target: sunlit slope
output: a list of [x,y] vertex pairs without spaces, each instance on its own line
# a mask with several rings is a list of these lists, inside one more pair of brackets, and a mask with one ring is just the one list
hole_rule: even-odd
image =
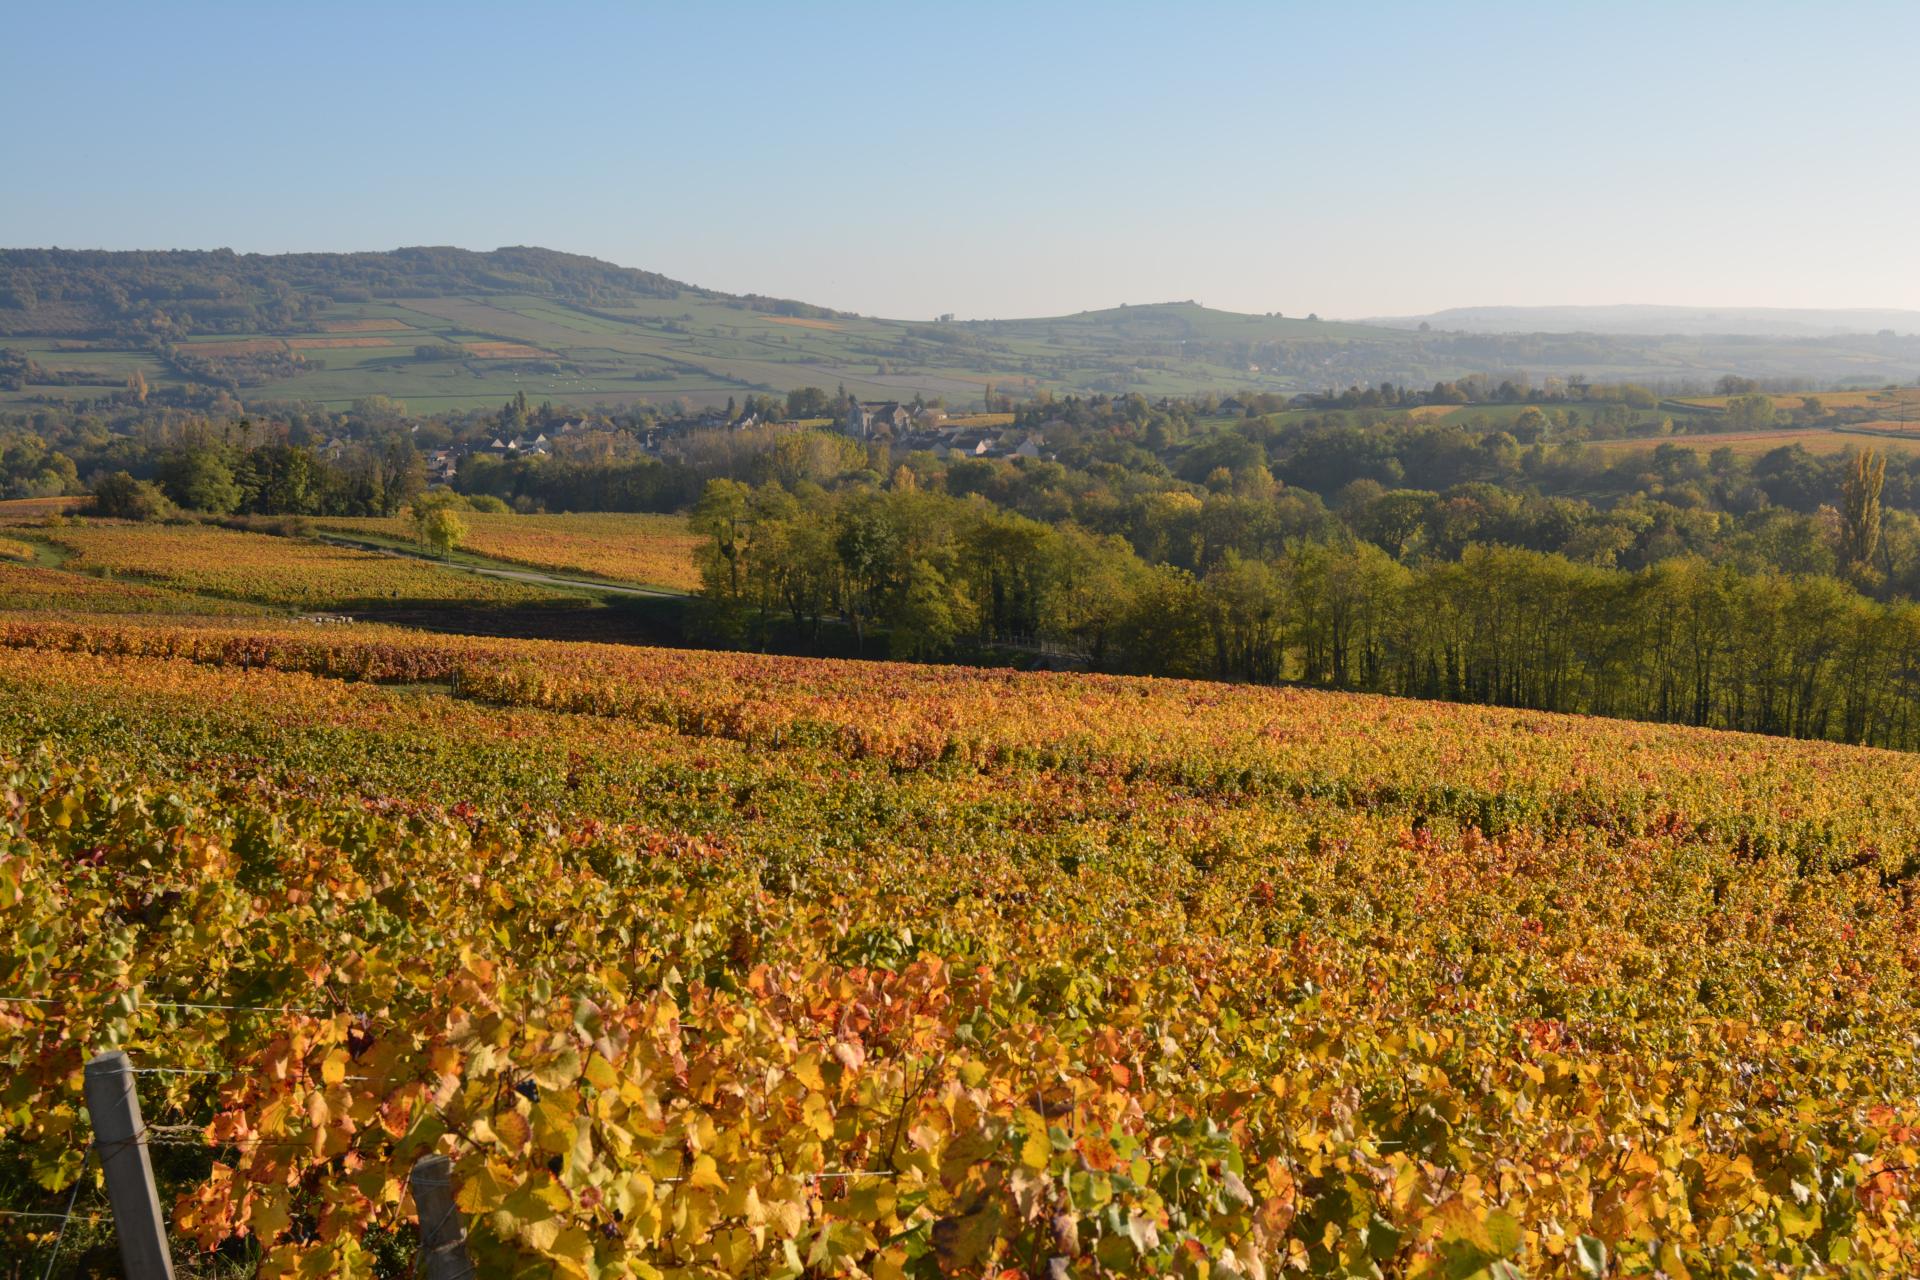
[[[702,540],[690,530],[687,517],[669,514],[600,512],[528,515],[462,512],[459,518],[467,531],[460,545],[463,551],[493,560],[561,574],[576,574],[615,582],[693,591],[701,584],[694,555]],[[318,531],[401,541],[415,537],[410,517],[328,517],[314,523]]]
[[302,609],[361,609],[456,603],[501,606],[560,602],[566,598],[537,585],[460,573],[415,559],[327,545],[310,540],[196,524],[158,525],[88,520],[45,531],[38,536],[67,557],[61,568],[71,573],[105,575],[217,599]]
[[[1873,750],[1499,710],[1218,685],[496,641],[232,622],[183,627],[0,619],[0,742],[19,743],[0,806],[0,982],[46,1005],[0,1007],[8,1080],[0,1153],[57,1193],[80,1171],[70,1074],[87,1045],[122,1042],[139,1061],[217,1073],[153,1091],[148,1118],[211,1147],[211,1162],[165,1166],[177,1239],[348,1275],[412,1220],[397,1181],[421,1150],[448,1151],[482,1272],[765,1275],[804,1266],[877,1275],[1029,1273],[1506,1275],[1912,1273],[1920,1261],[1914,1213],[1919,764]],[[164,1001],[252,1006],[205,1017]]]

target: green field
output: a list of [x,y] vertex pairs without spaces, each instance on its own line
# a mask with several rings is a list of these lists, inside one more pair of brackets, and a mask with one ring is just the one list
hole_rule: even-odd
[[1784,447],[1797,446],[1812,454],[1821,455],[1871,449],[1902,455],[1920,452],[1920,435],[1815,428],[1791,428],[1754,432],[1699,433],[1657,438],[1633,438],[1594,442],[1593,446],[1610,455],[1649,452],[1663,444],[1690,449],[1705,454],[1725,447],[1738,456],[1756,457]]
[[[809,385],[846,388],[865,399],[942,398],[956,407],[979,407],[990,387],[1022,398],[1035,392],[1137,391],[1155,395],[1187,395],[1234,388],[1282,392],[1305,390],[1302,380],[1181,352],[1189,332],[1195,344],[1275,341],[1328,343],[1354,327],[1234,316],[1179,304],[1048,320],[939,325],[861,318],[798,321],[696,296],[631,302],[616,309],[589,308],[530,294],[492,294],[337,305],[301,330],[193,335],[176,344],[183,353],[216,361],[265,352],[299,355],[310,367],[239,387],[246,401],[315,402],[336,409],[375,393],[402,400],[418,412],[494,403],[524,390],[530,400],[605,405],[685,399],[700,404]],[[0,403],[96,397],[121,389],[136,371],[155,389],[188,381],[157,354],[123,349],[121,340],[18,335],[0,341],[70,383],[34,382],[0,397]],[[404,324],[406,328],[340,330],[376,322]],[[422,346],[457,353],[453,358],[423,358]],[[71,386],[75,371],[98,376]]]

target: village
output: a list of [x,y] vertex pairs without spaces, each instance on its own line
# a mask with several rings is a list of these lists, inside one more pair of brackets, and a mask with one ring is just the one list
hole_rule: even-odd
[[[712,408],[630,425],[599,415],[570,416],[551,428],[532,424],[518,432],[501,431],[421,452],[429,486],[451,485],[463,458],[477,454],[505,461],[604,453],[611,438],[625,437],[643,455],[664,459],[674,456],[678,444],[699,433],[769,430],[832,429],[864,444],[886,444],[895,456],[924,451],[942,460],[977,459],[1046,459],[1046,427],[1016,428],[1005,414],[950,415],[942,406],[892,401],[849,401],[838,418],[790,419],[755,408],[733,411]],[[318,449],[322,456],[345,451],[349,443],[333,439]]]

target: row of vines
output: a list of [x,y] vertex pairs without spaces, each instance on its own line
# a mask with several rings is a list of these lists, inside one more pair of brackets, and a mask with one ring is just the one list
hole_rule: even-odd
[[[182,1265],[282,1275],[399,1275],[412,1267],[406,1171],[422,1152],[448,1153],[480,1274],[584,1276],[1893,1275],[1920,1271],[1918,767],[1893,753],[1516,712],[1226,686],[459,639],[242,622],[0,620],[0,1193],[55,1205],[87,1178],[79,1065],[109,1045],[131,1053],[164,1151],[160,1167]],[[0,1221],[0,1240],[45,1249],[34,1220]]]

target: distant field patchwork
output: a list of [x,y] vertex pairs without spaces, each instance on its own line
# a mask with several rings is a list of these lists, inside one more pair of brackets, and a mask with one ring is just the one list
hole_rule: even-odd
[[[1136,308],[1124,318],[1122,344],[1148,343],[1139,355],[1123,352],[1097,316],[973,325],[938,325],[847,316],[831,318],[769,314],[695,294],[587,308],[537,294],[434,295],[336,306],[297,332],[197,335],[180,343],[182,353],[211,362],[234,361],[244,401],[309,401],[340,409],[369,394],[383,394],[421,412],[466,408],[524,393],[531,399],[586,405],[686,401],[717,404],[749,394],[779,394],[798,386],[840,387],[866,399],[944,398],[956,410],[983,409],[988,389],[1022,396],[1039,391],[1133,390],[1156,395],[1196,394],[1225,387],[1298,391],[1296,380],[1237,363],[1188,357],[1179,334],[1252,341],[1278,334],[1338,342],[1348,327],[1242,316],[1220,321],[1198,307]],[[11,399],[86,399],[123,386],[135,371],[156,388],[188,378],[152,351],[116,349],[111,343],[25,335],[0,341],[63,375],[62,381],[28,386]],[[302,358],[295,370],[242,366],[283,354]]]
[[320,327],[330,333],[351,333],[396,330],[406,330],[412,327],[405,322],[393,317],[366,317],[323,321]]
[[372,349],[391,348],[397,345],[392,339],[381,337],[329,336],[325,337],[302,337],[289,339],[287,345],[296,350],[321,350],[367,348]]
[[[1840,414],[1865,420],[1920,424],[1920,387],[1889,387],[1866,390],[1775,393],[1770,396],[1777,411],[1794,412],[1812,409],[1823,414]],[[1687,397],[1677,402],[1712,409],[1724,409],[1733,396]]]
[[[958,412],[986,410],[988,395],[1128,393],[1162,397],[1249,391],[1288,394],[1387,380],[1414,387],[1472,372],[1488,358],[1425,348],[1414,331],[1215,310],[1187,301],[1032,319],[940,322],[772,313],[694,290],[670,296],[622,296],[595,306],[536,291],[480,290],[331,303],[303,317],[297,329],[193,335],[177,345],[194,362],[183,368],[137,334],[88,340],[64,331],[9,334],[0,343],[59,375],[0,395],[0,404],[98,398],[123,387],[135,372],[156,389],[209,380],[201,361],[230,363],[231,391],[247,403],[303,401],[338,409],[379,393],[422,413],[471,408],[525,394],[534,401],[607,406],[640,402],[713,404],[801,387],[844,388],[863,399],[940,398]],[[1755,357],[1754,346],[1713,350],[1692,339],[1677,347],[1623,338],[1613,350],[1533,351],[1528,362],[1540,375],[1580,368],[1597,382],[1689,376]],[[1877,421],[1920,415],[1920,398],[1910,405],[1873,391],[1821,393],[1827,409]],[[1789,347],[1770,351],[1755,374],[1836,377],[1817,355]],[[1913,373],[1889,356],[1846,365],[1849,374],[1880,364],[1903,379]],[[1452,406],[1435,406],[1419,415],[1451,420]],[[1700,409],[1722,408],[1725,398],[1699,397]],[[1798,409],[1798,397],[1776,397],[1782,409]]]
[[1758,456],[1783,447],[1798,446],[1813,454],[1831,454],[1870,448],[1907,453],[1920,453],[1920,433],[1904,438],[1896,434],[1880,434],[1861,431],[1807,428],[1738,433],[1693,434],[1654,438],[1631,438],[1593,442],[1593,447],[1607,454],[1645,453],[1665,444],[1705,453],[1726,447],[1741,456]]

